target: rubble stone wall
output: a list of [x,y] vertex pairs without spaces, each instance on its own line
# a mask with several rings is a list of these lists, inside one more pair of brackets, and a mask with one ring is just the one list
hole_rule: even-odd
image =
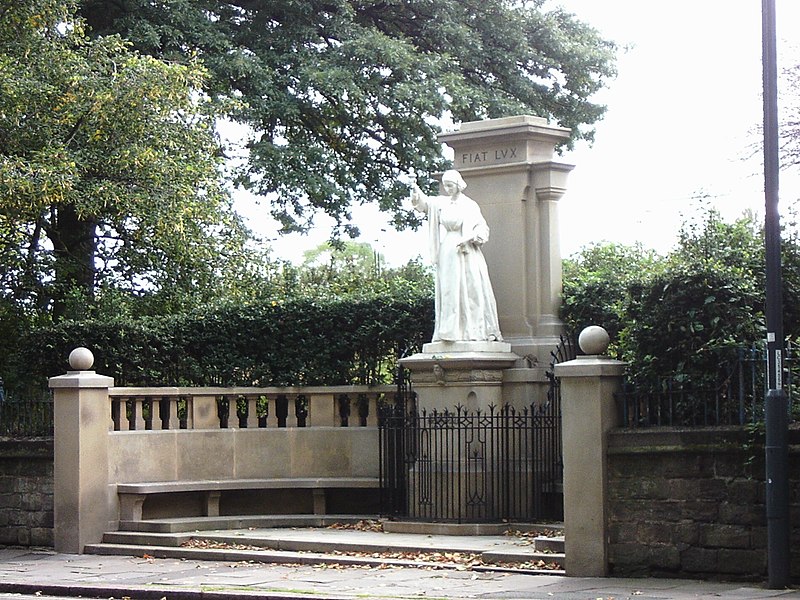
[[0,438],[0,545],[11,546],[53,546],[53,443],[51,439],[34,439],[24,440]]
[[[717,428],[685,430],[662,429],[614,430],[608,437],[608,493],[609,557],[611,574],[617,576],[660,576],[717,579],[764,580],[767,572],[767,521],[766,517],[763,432],[742,428]],[[791,431],[789,452],[791,547],[796,550],[800,541],[800,431]],[[793,551],[791,570],[793,578],[800,576],[800,551]]]

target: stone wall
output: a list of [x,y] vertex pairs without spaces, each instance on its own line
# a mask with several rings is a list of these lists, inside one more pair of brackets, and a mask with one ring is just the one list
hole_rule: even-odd
[[[609,436],[609,558],[611,573],[616,576],[664,576],[719,579],[762,580],[766,577],[767,536],[765,499],[763,435],[738,428],[716,428],[712,430],[676,430],[670,429],[614,430]],[[800,429],[790,431],[790,521],[793,527],[790,544],[797,549],[800,536]],[[800,577],[800,552],[793,552],[791,566],[792,578]]]
[[21,440],[0,439],[0,545],[41,546],[53,546],[53,442],[49,439]]

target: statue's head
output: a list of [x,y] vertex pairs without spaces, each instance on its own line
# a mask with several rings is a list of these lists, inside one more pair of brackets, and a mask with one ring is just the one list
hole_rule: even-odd
[[463,191],[467,186],[466,182],[464,180],[459,171],[455,170],[448,170],[443,173],[442,178],[442,183],[447,182],[454,183],[459,191]]

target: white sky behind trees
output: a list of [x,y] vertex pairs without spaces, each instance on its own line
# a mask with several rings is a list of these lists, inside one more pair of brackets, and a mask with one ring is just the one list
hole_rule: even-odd
[[[595,242],[609,241],[630,244],[638,242],[665,254],[674,245],[680,225],[698,211],[700,194],[729,220],[749,209],[763,216],[764,201],[760,127],[762,122],[761,7],[760,0],[672,0],[668,2],[644,2],[640,0],[548,0],[546,7],[562,6],[620,45],[617,78],[594,99],[609,107],[604,120],[597,124],[594,145],[582,142],[558,159],[576,165],[568,179],[568,190],[560,202],[562,256],[566,257]],[[330,228],[322,214],[316,220],[316,227],[307,235],[276,236],[277,226],[267,217],[268,207],[257,205],[251,195],[236,193],[236,207],[256,233],[272,241],[273,255],[300,263],[304,252],[327,240]],[[398,266],[425,252],[422,232],[395,232],[376,207],[354,207],[354,215],[363,233],[359,241],[370,243],[384,255],[389,265]],[[779,70],[800,62],[800,1],[776,0],[780,96],[786,92]],[[780,173],[780,203],[783,210],[800,199],[800,168]]]

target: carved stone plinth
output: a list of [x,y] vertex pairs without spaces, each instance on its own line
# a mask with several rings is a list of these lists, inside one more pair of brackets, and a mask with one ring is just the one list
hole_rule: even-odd
[[512,352],[510,344],[502,342],[436,342],[423,345],[423,352],[400,360],[401,364],[411,372],[412,385],[417,395],[417,405],[420,410],[453,410],[457,405],[469,410],[485,410],[492,406],[500,407],[503,403],[503,373],[517,363],[519,356]]

